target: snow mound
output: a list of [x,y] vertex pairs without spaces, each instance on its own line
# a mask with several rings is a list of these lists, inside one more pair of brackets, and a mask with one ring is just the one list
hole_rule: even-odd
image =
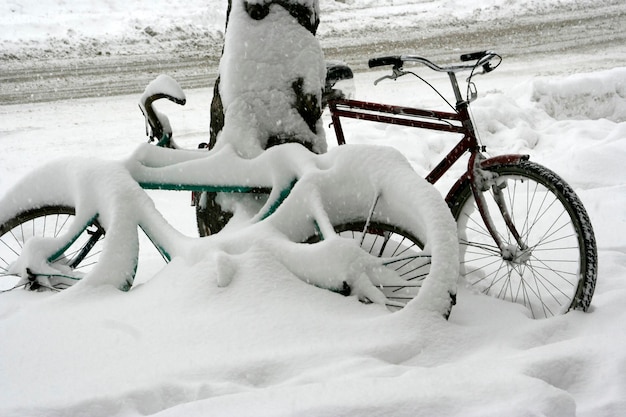
[[533,82],[532,100],[536,102],[552,117],[558,120],[571,119],[582,120],[587,119],[596,120],[605,118],[615,122],[621,122],[626,121],[626,68],[615,68],[610,70],[588,74],[577,74],[564,79],[538,79]]

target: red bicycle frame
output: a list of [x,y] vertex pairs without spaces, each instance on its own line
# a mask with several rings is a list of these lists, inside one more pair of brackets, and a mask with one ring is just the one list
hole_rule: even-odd
[[426,176],[426,180],[433,184],[439,180],[447,170],[459,160],[465,152],[470,152],[467,170],[463,176],[455,183],[446,196],[446,201],[450,207],[452,198],[465,182],[469,181],[481,216],[487,228],[500,250],[504,253],[506,248],[497,232],[489,213],[483,192],[490,188],[494,190],[494,197],[505,222],[521,248],[525,247],[506,207],[502,193],[495,184],[484,184],[484,170],[498,164],[513,164],[529,159],[529,155],[504,155],[486,159],[482,153],[484,149],[478,141],[469,112],[469,103],[457,97],[456,112],[445,112],[381,104],[354,100],[342,99],[329,102],[329,107],[338,145],[346,144],[340,118],[344,117],[375,122],[462,134],[462,138],[435,168]]
[[466,106],[462,107],[458,113],[435,111],[352,100],[336,100],[329,103],[332,120],[339,146],[345,144],[345,138],[341,124],[340,117],[344,117],[397,125],[463,134],[463,138],[435,168],[430,172],[426,178],[430,183],[434,183],[467,151],[473,149],[478,150],[478,142],[472,124],[464,122],[470,119]]

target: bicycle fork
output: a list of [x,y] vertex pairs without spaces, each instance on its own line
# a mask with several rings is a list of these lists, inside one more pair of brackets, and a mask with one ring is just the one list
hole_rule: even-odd
[[[472,192],[474,196],[478,210],[487,230],[499,249],[503,260],[516,264],[523,264],[529,259],[531,254],[527,245],[523,240],[513,221],[510,211],[506,203],[503,191],[507,184],[499,184],[497,180],[497,174],[484,170],[481,166],[481,162],[486,158],[479,152],[471,153],[469,164],[473,169],[468,170]],[[487,204],[485,194],[488,190],[492,191],[494,200],[499,210],[498,210],[508,230],[518,246],[508,244],[504,242],[501,235],[497,230]]]

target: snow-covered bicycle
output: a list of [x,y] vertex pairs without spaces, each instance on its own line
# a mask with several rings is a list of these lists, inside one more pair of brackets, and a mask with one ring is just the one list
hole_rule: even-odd
[[[0,278],[17,280],[14,286],[35,290],[61,290],[72,291],[106,285],[126,291],[132,287],[138,261],[138,228],[142,229],[167,261],[178,259],[194,263],[209,257],[215,264],[218,285],[227,286],[232,277],[226,259],[256,248],[269,252],[296,276],[311,284],[347,295],[355,295],[363,301],[385,304],[393,310],[410,305],[447,316],[454,301],[459,265],[456,227],[447,207],[436,190],[416,174],[403,156],[391,148],[353,145],[338,147],[323,155],[314,154],[298,143],[271,147],[256,158],[244,159],[229,145],[212,151],[172,149],[172,130],[167,117],[153,108],[153,101],[163,98],[182,104],[186,97],[176,82],[169,77],[161,76],[147,87],[140,104],[148,123],[150,136],[158,139],[157,146],[142,144],[126,161],[104,161],[96,159],[68,158],[52,162],[28,174],[0,200]],[[228,193],[241,196],[238,202],[245,214],[229,232],[202,238],[184,236],[166,221],[145,191],[150,189]]]
[[[409,74],[416,76],[433,88],[452,110],[447,112],[341,99],[329,102],[334,127],[339,144],[345,143],[341,122],[342,117],[460,134],[462,138],[425,179],[434,184],[463,156],[469,154],[466,171],[454,184],[445,198],[458,225],[461,254],[461,273],[469,286],[485,294],[526,305],[534,318],[548,317],[574,309],[588,311],[597,277],[597,249],[591,222],[581,201],[566,182],[549,169],[529,160],[529,155],[503,155],[487,157],[478,137],[469,110],[470,103],[478,96],[472,78],[492,71],[501,63],[501,57],[494,52],[484,51],[462,55],[460,64],[440,66],[423,57],[408,55],[374,58],[369,61],[369,67],[392,66],[392,74],[381,79],[394,79]],[[452,104],[422,77],[404,68],[407,63],[423,64],[430,69],[448,74],[456,102]],[[467,94],[462,93],[456,74],[468,71]]]

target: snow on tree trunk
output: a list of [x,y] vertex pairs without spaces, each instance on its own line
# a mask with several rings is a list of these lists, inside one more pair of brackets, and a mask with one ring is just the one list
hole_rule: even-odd
[[232,145],[241,156],[254,157],[268,147],[289,142],[300,142],[314,152],[321,153],[326,152],[326,143],[321,120],[321,96],[325,75],[323,53],[315,34],[319,21],[319,9],[318,0],[231,0],[229,4],[224,50],[219,69],[219,75],[211,108],[211,142],[217,146]]

